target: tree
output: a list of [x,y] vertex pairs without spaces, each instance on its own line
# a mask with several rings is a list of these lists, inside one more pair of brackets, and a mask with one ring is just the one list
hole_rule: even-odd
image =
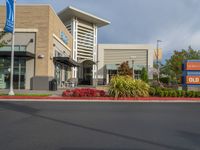
[[142,80],[147,83],[148,83],[148,74],[146,68],[143,67],[141,71],[141,80]]
[[132,70],[129,66],[129,64],[127,60],[126,62],[124,62],[121,64],[120,65],[118,68],[118,74],[121,75],[125,75],[126,76],[127,75],[132,77]]
[[199,51],[193,50],[190,45],[190,48],[189,46],[188,50],[184,50],[184,49],[180,51],[175,50],[172,55],[171,58],[166,60],[166,64],[161,68],[161,73],[170,77],[172,79],[170,80],[175,80],[179,83],[181,83],[182,71],[182,64],[184,60],[189,60],[200,59],[200,55]]
[[4,32],[0,32],[0,47],[2,47],[6,45],[8,41],[3,40],[3,37],[7,34]]

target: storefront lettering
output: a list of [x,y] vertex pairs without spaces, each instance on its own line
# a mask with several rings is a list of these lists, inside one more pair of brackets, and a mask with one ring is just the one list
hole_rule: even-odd
[[200,84],[200,76],[187,76],[187,84]]
[[62,33],[61,31],[61,37],[62,41],[66,44],[68,43],[68,38],[63,31]]

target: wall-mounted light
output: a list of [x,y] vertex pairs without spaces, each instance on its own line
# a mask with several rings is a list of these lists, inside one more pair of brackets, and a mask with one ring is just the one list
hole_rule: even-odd
[[40,59],[44,59],[42,58],[46,57],[42,54],[38,55],[39,60]]
[[29,43],[33,43],[35,41],[32,39],[30,39]]

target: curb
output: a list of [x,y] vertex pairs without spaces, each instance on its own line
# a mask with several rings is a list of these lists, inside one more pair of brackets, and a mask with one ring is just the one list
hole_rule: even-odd
[[111,97],[74,97],[68,97],[50,96],[52,97],[44,96],[0,96],[0,101],[45,101],[43,102],[49,101],[72,102],[200,102],[200,98],[176,98],[170,97],[166,98],[158,97],[149,97],[131,98],[118,98],[118,99]]

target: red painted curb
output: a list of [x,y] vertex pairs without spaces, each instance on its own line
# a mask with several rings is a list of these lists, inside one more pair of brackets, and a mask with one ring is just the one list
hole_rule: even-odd
[[52,97],[42,96],[0,96],[0,99],[19,99],[23,100],[28,99],[42,99],[46,100],[44,99],[51,100],[78,100],[76,99],[81,100],[100,100],[104,101],[109,100],[117,100],[134,101],[140,101],[138,100],[145,101],[183,101],[181,100],[190,101],[200,101],[200,98],[182,98],[166,97],[162,98],[164,97],[143,97],[127,98],[121,98],[105,97],[62,97],[56,96],[54,97],[50,96]]

